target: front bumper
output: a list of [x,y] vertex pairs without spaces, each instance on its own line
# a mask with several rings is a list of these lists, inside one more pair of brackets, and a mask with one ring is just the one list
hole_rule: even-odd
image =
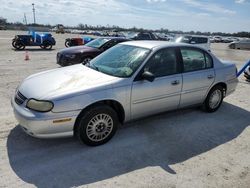
[[57,59],[57,64],[59,64],[61,66],[67,66],[75,64],[78,64],[82,62],[80,60],[77,55],[75,58],[72,59],[64,56],[66,55],[59,53],[58,52],[57,57],[56,61]]
[[[76,118],[80,112],[79,111],[75,111],[59,113],[55,113],[51,112],[43,113],[37,112],[30,110],[25,107],[25,104],[19,105],[15,102],[14,98],[12,98],[11,103],[13,108],[14,114],[17,120],[24,131],[28,134],[34,137],[43,138],[53,138],[60,137],[73,136],[73,130]],[[59,121],[65,119],[68,121]]]

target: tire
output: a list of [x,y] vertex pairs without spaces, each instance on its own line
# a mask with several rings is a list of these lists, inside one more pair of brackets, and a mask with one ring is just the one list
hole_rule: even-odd
[[52,45],[47,43],[45,43],[39,46],[43,49],[47,49],[48,50],[52,49]]
[[84,57],[82,61],[83,66],[84,65],[90,62],[91,59],[92,61],[92,58],[90,57]]
[[232,49],[235,49],[235,44],[231,44],[229,47]]
[[12,43],[12,45],[15,49],[19,50],[23,50],[25,47],[25,46],[21,44],[21,43],[14,40]]
[[47,45],[46,48],[47,50],[51,50],[52,49],[52,45]]
[[92,107],[78,117],[78,124],[75,129],[75,134],[79,140],[87,145],[92,146],[96,146],[101,145],[109,141],[114,135],[117,129],[119,123],[118,119],[117,114],[112,108],[106,105],[98,105]]
[[65,45],[67,48],[71,46],[70,43],[72,42],[68,41],[65,41]]
[[202,108],[203,106],[204,111],[211,113],[217,111],[221,105],[223,101],[224,95],[224,90],[222,86],[216,85],[218,86],[214,86],[209,92],[204,102]]

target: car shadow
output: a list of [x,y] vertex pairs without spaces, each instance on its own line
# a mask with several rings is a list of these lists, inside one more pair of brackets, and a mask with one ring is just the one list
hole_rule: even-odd
[[119,129],[116,135],[111,141],[104,145],[96,147],[89,147],[81,144],[73,138],[44,140],[36,139],[26,135],[19,126],[15,127],[10,133],[7,140],[7,148],[10,165],[14,171],[23,181],[33,184],[38,187],[58,187],[65,188],[83,185],[96,182],[141,169],[152,166],[159,166],[167,171],[166,173],[176,174],[175,171],[168,166],[170,165],[182,162],[212,149],[234,139],[242,133],[249,124],[250,120],[250,112],[228,103],[224,102],[221,108],[215,113],[205,113],[199,110],[190,109],[177,111],[158,115],[128,124]]
[[37,48],[27,48],[20,50],[12,48],[13,51],[18,51],[16,52],[25,51],[35,51],[33,52],[38,51],[52,51],[57,50],[53,48],[51,49],[43,49],[38,46]]

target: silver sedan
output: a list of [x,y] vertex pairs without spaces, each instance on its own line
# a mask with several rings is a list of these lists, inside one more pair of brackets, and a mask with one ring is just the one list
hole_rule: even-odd
[[60,137],[65,136],[76,135],[83,143],[93,146],[99,145],[104,143],[111,139],[115,133],[119,124],[154,114],[166,111],[173,110],[195,105],[202,106],[205,111],[210,112],[215,112],[220,106],[224,98],[235,90],[238,81],[236,77],[236,68],[234,64],[220,61],[212,54],[204,49],[186,44],[171,43],[160,41],[131,41],[129,42],[121,43],[98,56],[85,66],[83,65],[76,65],[47,71],[32,75],[27,78],[21,83],[12,99],[12,104],[16,118],[25,132],[32,136],[42,138]]
[[250,39],[243,39],[245,40],[236,41],[229,44],[229,48],[234,49],[250,49]]

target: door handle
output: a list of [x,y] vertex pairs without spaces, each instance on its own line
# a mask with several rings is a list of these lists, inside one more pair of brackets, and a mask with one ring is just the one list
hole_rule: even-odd
[[212,75],[208,75],[207,78],[210,79],[214,78],[214,76]]
[[173,85],[177,85],[181,82],[179,80],[175,80],[170,83]]

